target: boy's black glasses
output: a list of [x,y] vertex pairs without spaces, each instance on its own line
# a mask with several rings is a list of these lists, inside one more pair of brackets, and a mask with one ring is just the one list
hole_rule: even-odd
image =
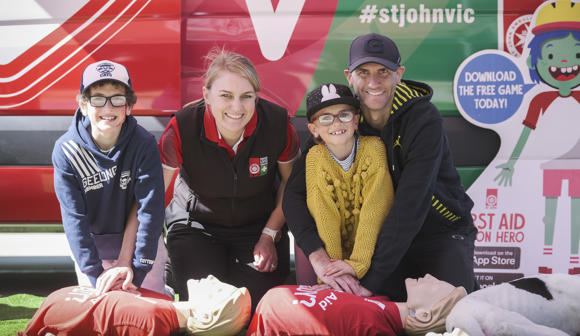
[[110,103],[114,107],[121,107],[126,105],[127,101],[127,97],[123,95],[116,95],[114,96],[109,97],[101,96],[93,96],[89,97],[89,101],[91,106],[96,107],[104,107],[109,99]]

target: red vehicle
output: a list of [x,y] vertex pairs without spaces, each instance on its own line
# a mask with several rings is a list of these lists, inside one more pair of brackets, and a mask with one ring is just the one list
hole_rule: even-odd
[[[60,223],[60,213],[52,184],[51,153],[53,143],[68,126],[76,105],[75,99],[83,67],[99,59],[109,59],[125,64],[131,73],[138,99],[134,114],[141,117],[139,121],[156,135],[160,135],[170,115],[185,103],[200,98],[204,56],[210,48],[227,46],[251,58],[257,67],[264,88],[260,95],[287,107],[291,114],[296,114],[316,65],[305,60],[319,58],[337,0],[319,4],[310,1],[288,11],[295,11],[291,20],[272,17],[278,21],[290,21],[274,35],[267,28],[270,22],[260,22],[263,9],[260,4],[247,8],[242,1],[226,6],[214,2],[169,0],[157,1],[113,1],[112,3],[94,1],[74,3],[45,8],[31,1],[24,17],[6,33],[12,36],[0,53],[4,59],[0,67],[0,127],[1,133],[0,169],[0,223]],[[18,9],[5,9],[18,16]],[[274,46],[267,46],[271,39],[277,40]],[[285,35],[286,43],[279,42],[281,35]],[[283,74],[279,69],[293,69]],[[330,14],[323,16],[314,15],[321,12]]]
[[[403,5],[368,5],[362,0],[235,0],[227,1],[197,0],[75,1],[60,2],[21,0],[16,3],[0,4],[0,148],[0,231],[18,231],[32,223],[34,232],[44,228],[59,231],[60,211],[54,192],[51,160],[53,143],[69,126],[76,105],[75,98],[84,66],[98,60],[109,59],[126,65],[131,74],[138,99],[134,112],[140,123],[158,137],[172,114],[187,102],[200,98],[205,55],[212,47],[223,47],[243,54],[254,62],[262,82],[261,96],[286,107],[302,138],[306,136],[304,99],[308,89],[329,81],[345,82],[342,72],[346,64],[348,46],[355,36],[374,31],[393,34],[402,52],[409,77],[432,84],[439,93],[433,100],[441,111],[459,170],[467,186],[495,154],[500,141],[494,134],[471,125],[461,118],[452,99],[451,89],[454,71],[464,58],[478,50],[498,47],[498,4],[482,0],[463,4],[449,4],[444,8],[412,7]],[[411,10],[415,10],[415,21],[409,21]],[[477,151],[469,144],[477,144]]]

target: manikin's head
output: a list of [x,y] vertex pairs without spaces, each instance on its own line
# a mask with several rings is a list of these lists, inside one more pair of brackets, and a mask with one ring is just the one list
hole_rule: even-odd
[[405,284],[407,292],[407,306],[409,310],[409,315],[404,322],[404,328],[407,335],[423,335],[429,331],[438,332],[445,332],[445,319],[458,301],[467,295],[466,290],[462,287],[456,287],[444,281],[439,280],[427,273],[423,278],[415,279],[406,279]]
[[206,278],[198,280],[190,279],[187,283],[190,305],[191,303],[191,315],[187,321],[187,331],[192,334],[199,335],[213,335],[236,334],[246,325],[249,319],[251,311],[251,300],[249,292],[246,288],[238,288],[220,281],[211,274]]

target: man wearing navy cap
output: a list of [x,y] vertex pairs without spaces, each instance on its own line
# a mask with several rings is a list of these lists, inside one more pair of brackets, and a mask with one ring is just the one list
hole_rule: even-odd
[[469,292],[478,288],[473,271],[473,256],[476,231],[470,213],[473,203],[462,187],[459,176],[454,166],[439,111],[430,101],[434,91],[427,84],[409,80],[402,79],[405,70],[396,44],[386,36],[373,33],[357,37],[351,44],[348,61],[348,69],[344,70],[346,78],[359,100],[362,114],[359,128],[360,134],[380,136],[386,147],[388,164],[395,191],[394,203],[384,223],[377,242],[370,269],[360,282],[348,275],[327,277],[322,270],[330,260],[317,233],[315,224],[306,207],[303,162],[307,149],[295,165],[285,192],[283,207],[287,222],[299,246],[308,257],[318,277],[333,287],[361,295],[373,293],[386,295],[395,300],[406,300],[404,279],[421,277],[428,273],[455,286],[462,286]]

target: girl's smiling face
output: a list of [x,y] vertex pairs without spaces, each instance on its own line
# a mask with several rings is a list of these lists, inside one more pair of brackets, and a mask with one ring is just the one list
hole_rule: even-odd
[[[325,107],[320,110],[312,117],[312,122],[308,123],[308,128],[315,138],[319,137],[329,146],[339,146],[352,144],[354,134],[358,127],[358,123],[359,119],[354,107],[346,104],[338,104]],[[334,117],[334,119],[330,125],[323,125],[318,118],[323,115],[329,115]],[[351,115],[351,120],[345,122],[340,120],[339,117],[342,113],[343,119],[349,112]]]

